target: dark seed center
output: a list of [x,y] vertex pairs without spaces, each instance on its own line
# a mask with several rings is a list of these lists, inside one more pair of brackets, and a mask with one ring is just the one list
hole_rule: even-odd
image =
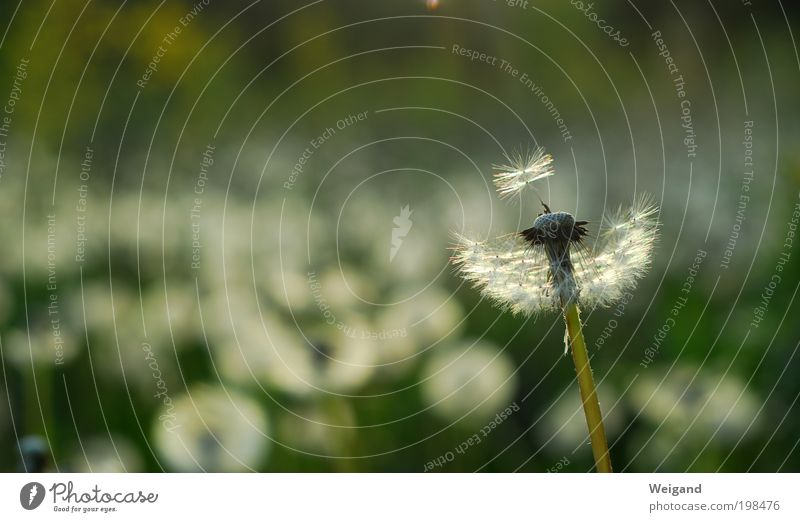
[[533,246],[542,246],[550,262],[552,274],[557,280],[563,272],[572,272],[572,264],[570,258],[570,247],[572,242],[579,242],[587,233],[585,226],[587,221],[576,221],[572,215],[566,212],[550,212],[545,206],[545,212],[537,217],[532,227],[521,233]]
[[533,228],[537,231],[540,238],[543,242],[549,240],[564,240],[569,241],[572,237],[574,227],[576,223],[574,217],[570,214],[566,212],[556,212],[552,213],[543,213],[534,221]]

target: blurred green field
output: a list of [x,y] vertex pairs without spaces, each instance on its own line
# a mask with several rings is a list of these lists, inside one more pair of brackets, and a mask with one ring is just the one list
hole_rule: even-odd
[[48,471],[468,471],[585,472],[593,466],[572,363],[563,353],[563,322],[559,316],[516,317],[498,310],[457,277],[449,263],[453,231],[487,238],[527,228],[541,207],[535,195],[503,202],[492,188],[493,163],[540,145],[554,156],[557,175],[543,183],[539,195],[552,207],[586,219],[595,234],[604,216],[646,191],[660,204],[661,237],[651,271],[628,301],[610,308],[584,310],[585,329],[617,471],[800,471],[797,292],[800,275],[795,231],[800,212],[799,104],[800,66],[794,35],[800,26],[794,7],[782,4],[595,2],[591,11],[553,0],[526,3],[485,0],[262,2],[47,2],[35,0],[0,4],[0,209],[0,348],[0,471],[21,470],[19,440],[42,441]]

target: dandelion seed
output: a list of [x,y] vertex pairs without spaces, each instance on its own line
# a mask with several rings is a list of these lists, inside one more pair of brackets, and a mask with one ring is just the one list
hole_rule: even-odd
[[494,175],[494,182],[501,198],[507,198],[520,193],[533,182],[554,175],[552,156],[544,153],[544,149],[540,148],[534,152],[524,156],[520,154],[513,157],[507,156],[507,164],[494,166],[499,172]]
[[644,276],[651,264],[653,250],[658,234],[657,212],[658,208],[649,197],[640,197],[627,212],[621,209],[606,220],[606,224],[601,230],[599,240],[594,252],[580,261],[575,271],[575,276],[582,290],[581,302],[588,306],[609,306],[623,297],[625,293],[635,288],[637,280]]

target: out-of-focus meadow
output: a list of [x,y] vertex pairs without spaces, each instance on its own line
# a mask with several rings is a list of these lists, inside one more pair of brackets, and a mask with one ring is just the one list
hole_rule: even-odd
[[584,310],[585,329],[617,471],[800,471],[798,267],[800,62],[795,42],[800,23],[789,5],[771,2],[598,2],[467,0],[291,1],[48,2],[0,3],[0,169],[0,347],[0,470],[21,469],[18,439],[46,454],[45,469],[64,471],[588,471],[592,464],[572,363],[564,357],[563,322],[559,316],[515,317],[492,306],[459,279],[448,262],[453,231],[487,238],[528,228],[541,206],[533,191],[512,202],[499,199],[492,185],[492,164],[540,145],[554,156],[557,173],[538,188],[544,202],[588,220],[595,233],[605,213],[648,191],[660,205],[661,236],[650,273],[625,301],[609,309]]

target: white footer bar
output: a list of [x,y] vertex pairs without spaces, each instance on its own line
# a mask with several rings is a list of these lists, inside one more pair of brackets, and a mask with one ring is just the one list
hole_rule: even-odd
[[239,520],[315,520],[336,521],[483,520],[576,520],[583,516],[598,520],[625,520],[800,521],[800,475],[794,474],[620,474],[604,476],[589,474],[254,474],[1,474],[0,516],[5,520],[99,520],[118,521],[167,520],[169,516],[196,517],[201,520],[220,520],[224,517],[246,517]]

